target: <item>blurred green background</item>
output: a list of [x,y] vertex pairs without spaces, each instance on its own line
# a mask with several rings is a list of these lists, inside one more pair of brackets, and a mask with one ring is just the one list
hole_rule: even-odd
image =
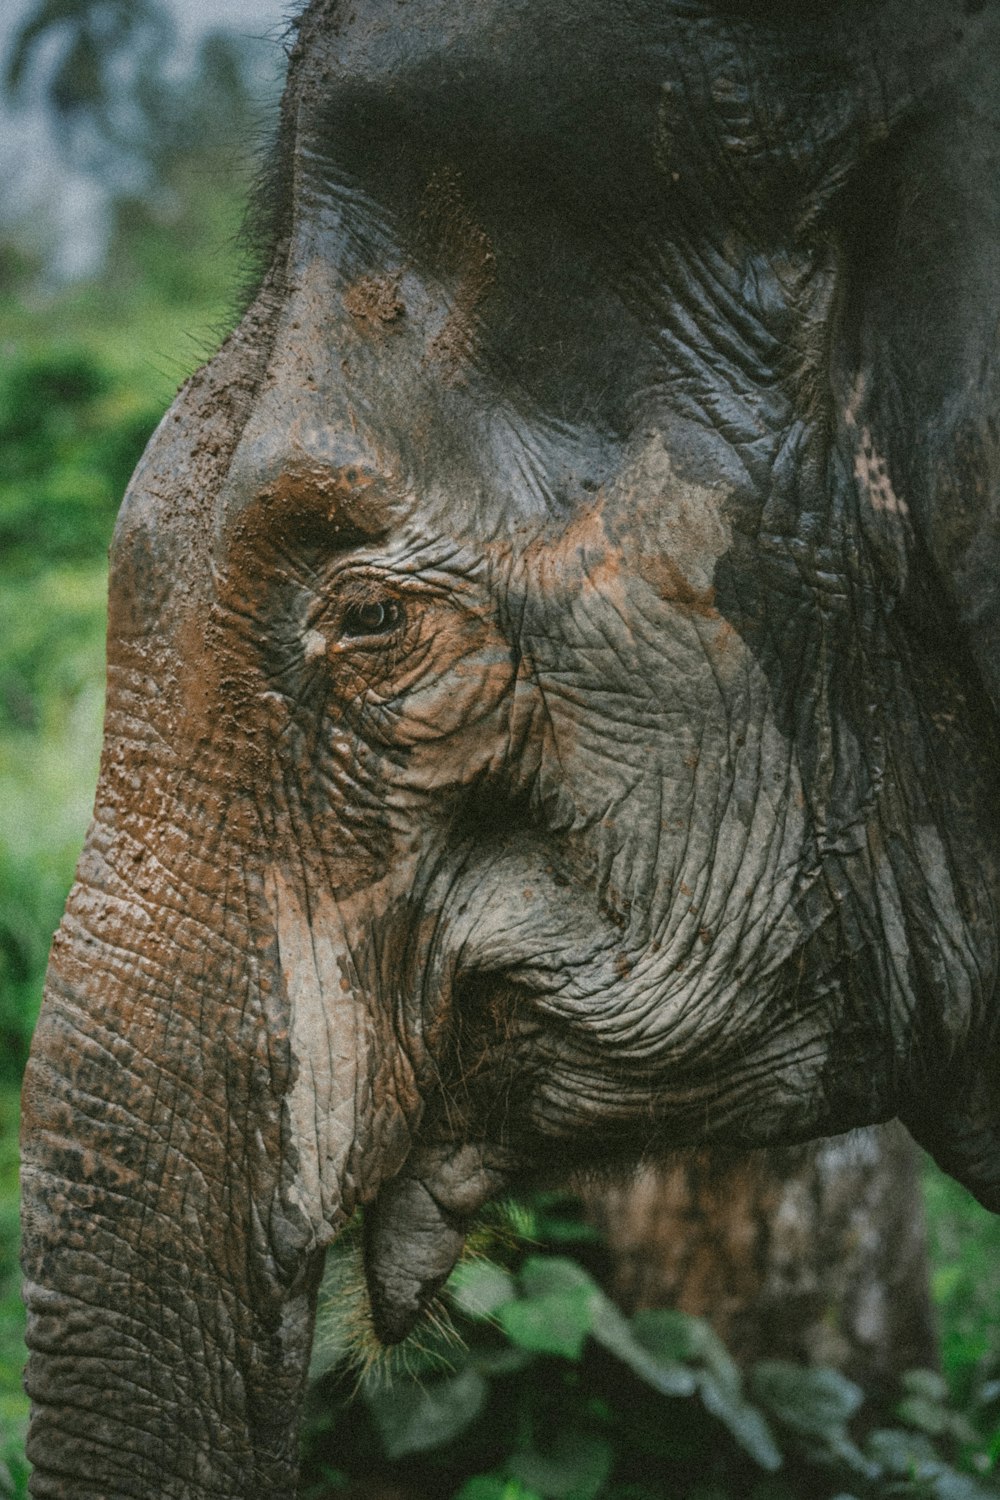
[[[129,474],[179,382],[206,357],[233,320],[247,258],[237,239],[257,143],[266,137],[282,55],[278,42],[253,43],[233,32],[204,33],[186,68],[173,66],[165,15],[144,0],[51,0],[33,6],[24,1],[20,29],[9,29],[4,67],[8,108],[44,109],[57,124],[64,157],[78,177],[91,175],[100,193],[102,243],[87,275],[66,279],[37,211],[0,221],[0,1036],[0,1494],[22,1492],[25,1401],[21,1388],[22,1328],[17,1272],[16,1141],[19,1081],[38,1005],[46,959],[88,819],[100,748],[107,543]],[[933,1288],[941,1320],[942,1358],[954,1405],[978,1414],[980,1465],[1000,1448],[989,1421],[1000,1405],[1000,1225],[927,1165]],[[131,60],[123,89],[121,59]]]

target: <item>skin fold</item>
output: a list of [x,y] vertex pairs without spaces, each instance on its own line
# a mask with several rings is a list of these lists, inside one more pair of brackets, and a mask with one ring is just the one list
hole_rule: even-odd
[[986,1206],[1000,1210],[998,1043],[998,465],[995,393],[1000,312],[1000,23],[994,3],[767,0],[317,0],[298,23],[268,199],[271,221],[263,280],[236,332],[177,396],[131,481],[112,544],[105,745],[92,825],[54,951],[24,1093],[24,1240],[35,1497],[247,1500],[293,1493],[298,1419],[324,1251],[360,1204],[375,1331],[398,1341],[447,1277],[478,1208],[531,1174],[638,1162],[696,1142],[756,1146],[805,1140],[897,1116]]

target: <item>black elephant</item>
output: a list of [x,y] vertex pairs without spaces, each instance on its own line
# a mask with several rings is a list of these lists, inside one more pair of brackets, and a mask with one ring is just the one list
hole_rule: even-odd
[[654,1158],[683,1143],[790,1143],[898,1115],[946,1168],[1000,1210],[998,947],[1000,943],[998,357],[1000,317],[1000,16],[976,0],[315,0],[298,22],[270,187],[266,272],[240,325],[165,416],[126,494],[112,549],[106,733],[94,819],[54,950],[24,1095],[24,1227],[35,1497],[254,1500],[292,1493],[299,1410],[324,1249],[362,1204],[373,1324],[387,1343],[402,1337],[451,1269],[472,1214],[525,1173]]

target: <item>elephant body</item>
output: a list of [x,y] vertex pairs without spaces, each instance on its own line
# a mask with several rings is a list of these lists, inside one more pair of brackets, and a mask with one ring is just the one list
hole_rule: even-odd
[[478,1208],[540,1168],[562,1172],[657,1159],[682,1144],[789,1144],[896,1116],[989,1207],[1000,1209],[997,967],[999,938],[997,334],[1000,327],[1000,23],[995,5],[931,0],[527,0],[315,0],[298,22],[270,188],[266,269],[250,308],[215,358],[180,391],[132,479],[112,543],[105,743],[93,822],[58,936],[24,1092],[24,1239],[35,1496],[242,1500],[292,1492],[297,1424],[324,1250],[362,1204],[372,1317],[383,1341],[402,1339],[448,1274]]

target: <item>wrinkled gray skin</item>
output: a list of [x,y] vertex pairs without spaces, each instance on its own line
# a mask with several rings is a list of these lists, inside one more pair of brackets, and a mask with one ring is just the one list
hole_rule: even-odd
[[997,1058],[997,387],[1000,39],[996,5],[948,0],[802,0],[363,0],[313,5],[299,29],[284,106],[269,270],[240,327],[169,411],[130,485],[112,547],[106,741],[93,823],[59,935],[25,1090],[24,1219],[36,1497],[288,1497],[322,1251],[362,1202],[373,1316],[383,1339],[398,1339],[448,1272],[476,1208],[526,1173],[653,1157],[681,1143],[786,1143],[897,1115],[983,1202],[1000,1209]]

